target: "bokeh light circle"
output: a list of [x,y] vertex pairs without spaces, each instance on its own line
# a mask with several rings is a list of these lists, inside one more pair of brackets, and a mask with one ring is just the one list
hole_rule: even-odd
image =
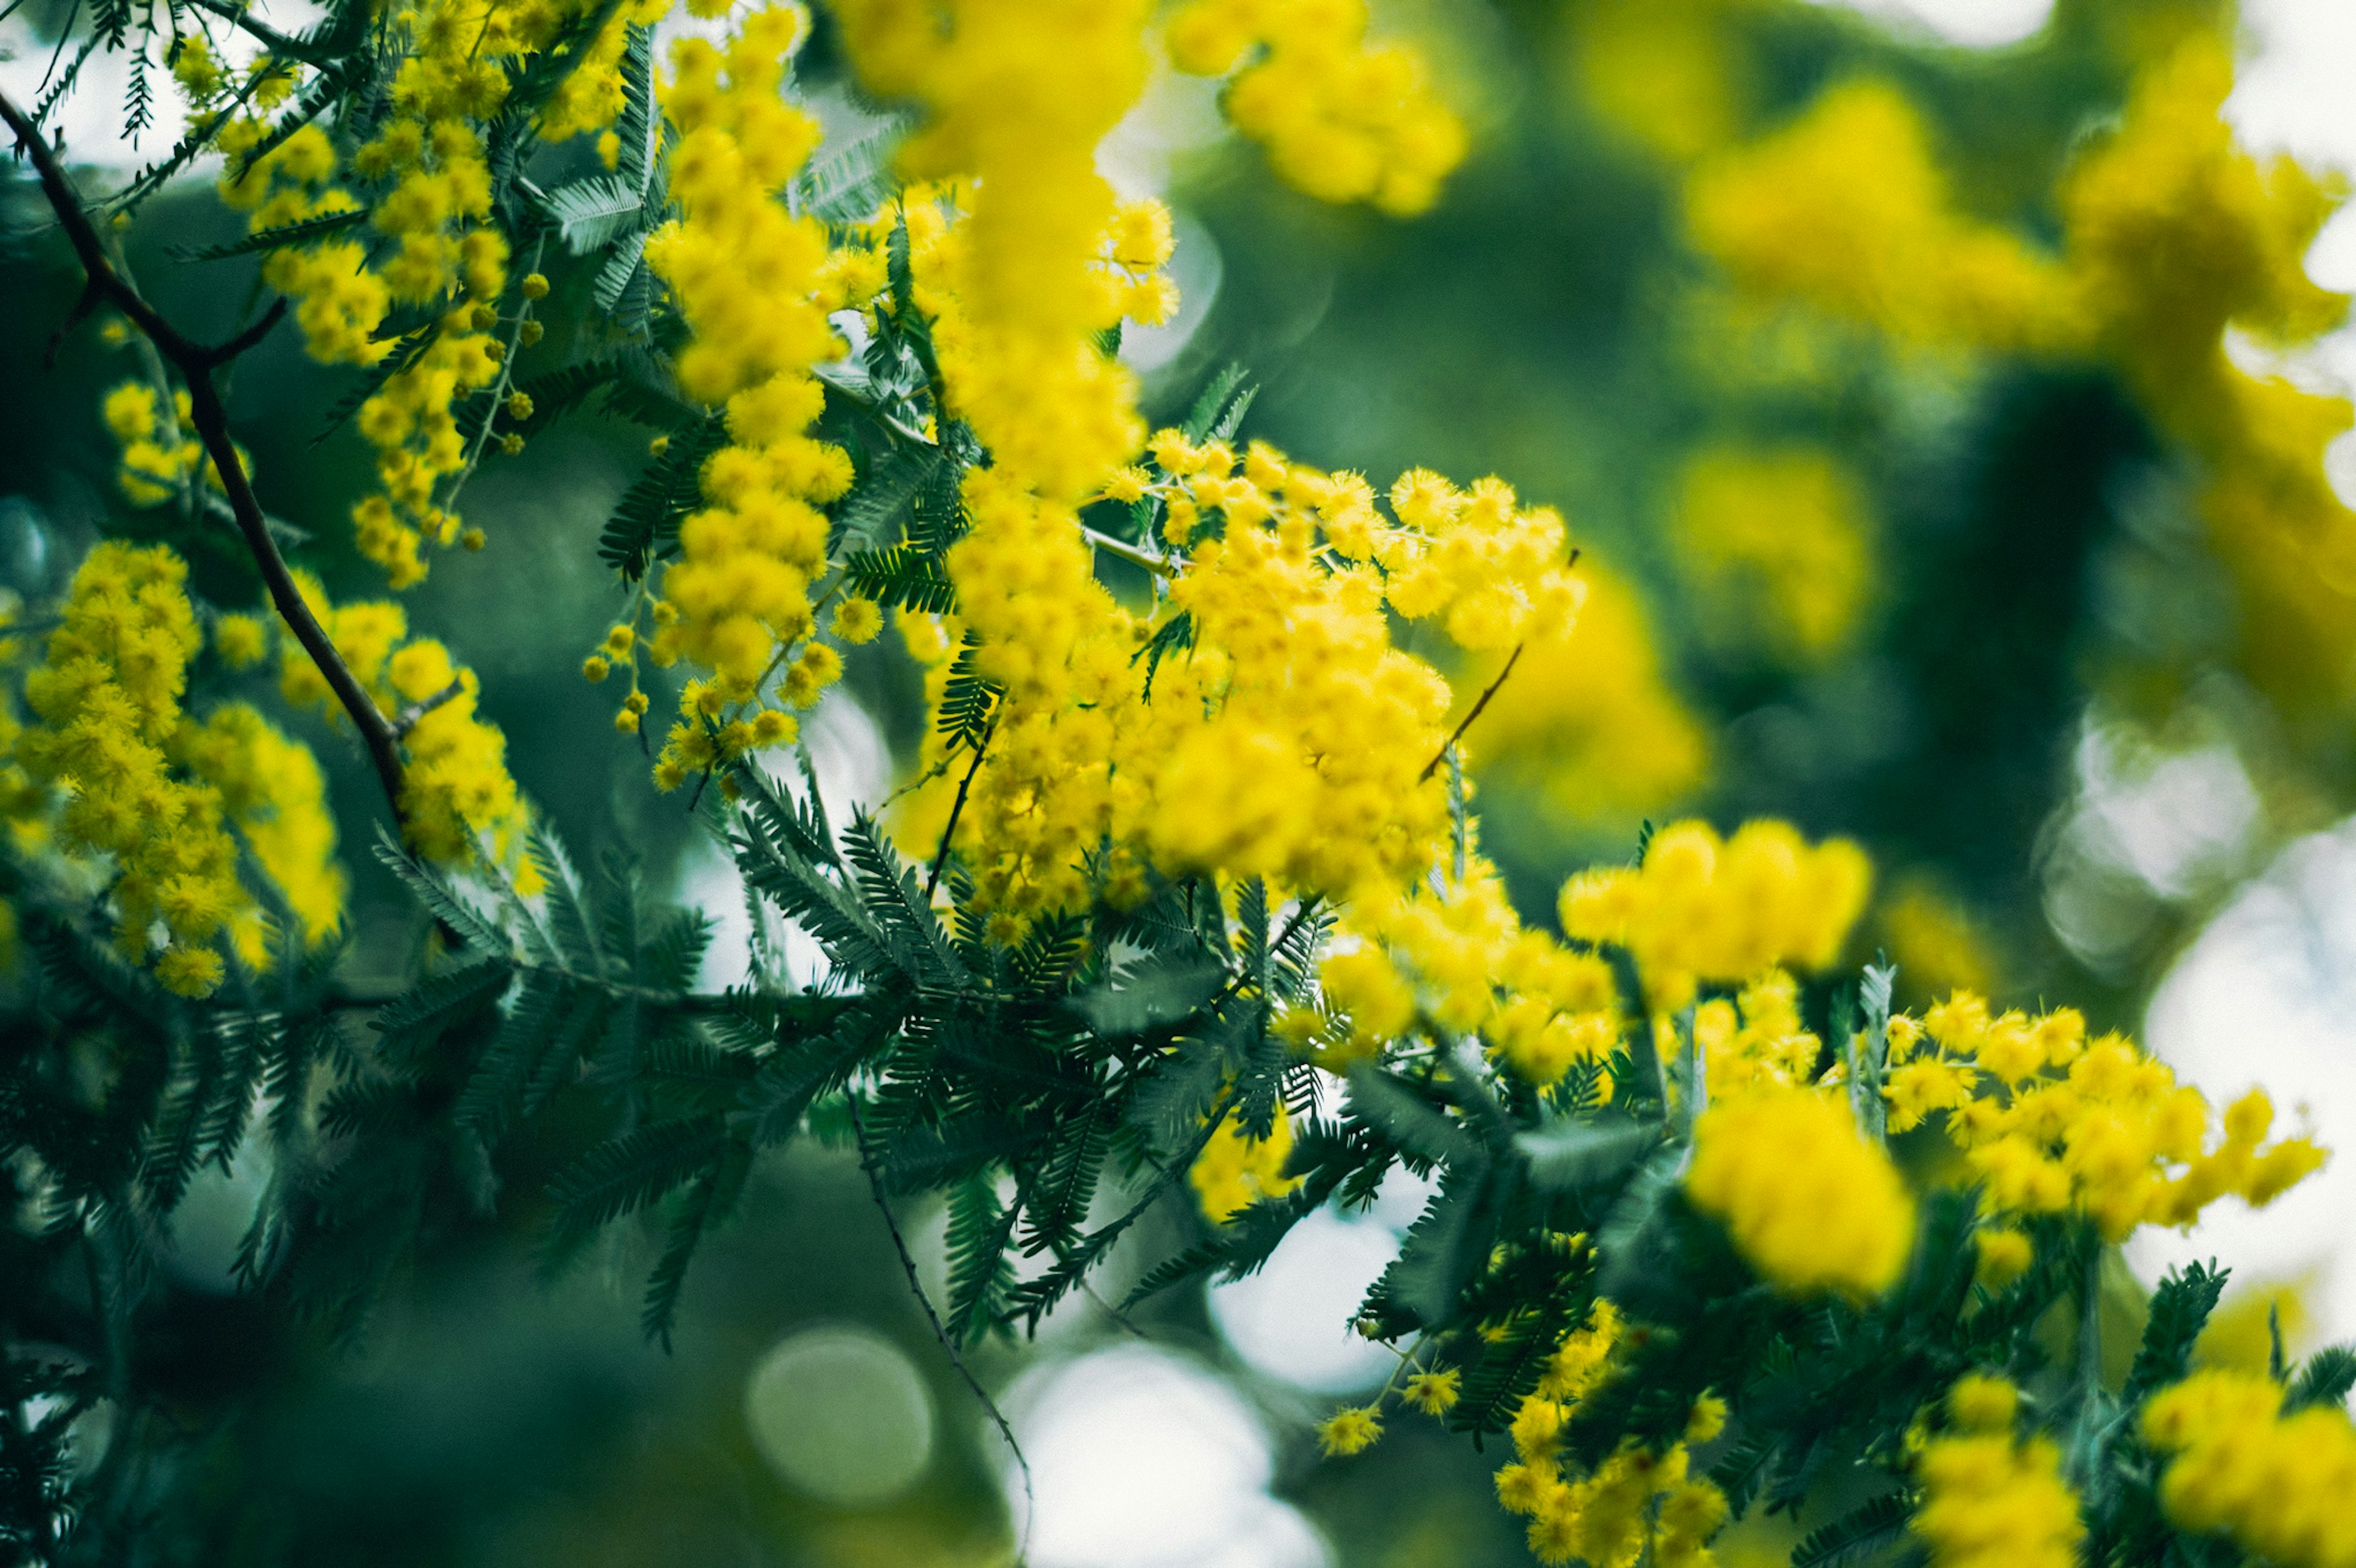
[[845,1507],[871,1507],[903,1493],[921,1477],[932,1456],[935,1419],[930,1392],[905,1352],[878,1333],[851,1326],[829,1326],[800,1330],[774,1347],[755,1365],[744,1386],[745,1420],[755,1447],[778,1478],[817,1501]]

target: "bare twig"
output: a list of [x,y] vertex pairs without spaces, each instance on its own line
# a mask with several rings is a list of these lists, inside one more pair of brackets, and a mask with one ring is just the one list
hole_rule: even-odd
[[445,687],[429,697],[404,709],[393,722],[393,731],[396,737],[404,739],[419,721],[435,710],[454,700],[464,692],[464,680],[462,677],[454,679]]
[[997,718],[993,715],[991,724],[974,748],[974,757],[959,784],[926,883],[925,902],[930,905],[949,854],[953,835],[972,784],[994,731]]
[[229,432],[227,412],[212,372],[260,340],[283,314],[284,301],[252,327],[218,347],[198,344],[171,325],[112,266],[78,193],[33,122],[5,94],[0,94],[0,116],[37,170],[47,197],[79,259],[90,286],[132,322],[186,379],[196,432],[212,463],[241,533],[279,613],[351,719],[367,749],[396,820],[402,819],[402,764],[394,729],[342,658],[303,598],[267,526]]
[[1135,565],[1161,578],[1169,579],[1175,576],[1175,566],[1169,559],[1083,525],[1080,530],[1085,541],[1097,549]]
[[1429,780],[1473,722],[1477,720],[1513,670],[1522,653],[1524,645],[1517,644],[1498,675],[1482,693],[1470,711],[1443,745],[1419,774],[1419,783]]
[[864,1130],[855,1093],[845,1097],[864,1171],[873,1200],[884,1219],[912,1292],[932,1329],[960,1378],[984,1409],[1014,1456],[1023,1478],[1026,1507],[1016,1558],[1018,1565],[1026,1555],[1032,1517],[1036,1509],[1032,1469],[1002,1411],[967,1364],[924,1288],[912,1256],[894,1214]]

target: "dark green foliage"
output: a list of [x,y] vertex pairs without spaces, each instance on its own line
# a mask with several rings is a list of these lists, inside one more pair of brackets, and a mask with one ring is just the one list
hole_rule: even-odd
[[2313,1406],[2343,1406],[2351,1390],[2356,1390],[2356,1349],[2334,1345],[2314,1354],[2301,1368],[2283,1400],[2285,1414]]
[[672,436],[666,451],[630,485],[605,525],[598,545],[600,559],[633,581],[643,576],[653,560],[675,553],[679,524],[701,503],[700,473],[704,461],[725,443],[725,426],[719,419],[708,417]]
[[1809,1534],[1794,1551],[1791,1559],[1792,1568],[1831,1568],[1874,1555],[1895,1541],[1903,1533],[1911,1512],[1903,1495],[1890,1494],[1875,1499]]
[[2170,1273],[2154,1293],[2143,1340],[2133,1363],[2123,1397],[2130,1406],[2159,1388],[2184,1377],[2194,1344],[2218,1302],[2227,1280],[2227,1271],[2196,1264]]

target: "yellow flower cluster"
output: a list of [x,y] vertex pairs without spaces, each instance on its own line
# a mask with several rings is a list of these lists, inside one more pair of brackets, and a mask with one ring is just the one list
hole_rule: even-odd
[[2305,273],[2305,253],[2341,195],[2286,157],[2263,164],[2237,146],[2220,110],[2233,84],[2231,39],[2211,30],[2183,31],[2140,73],[2115,128],[2088,142],[2057,189],[2063,240],[2058,256],[1959,211],[1931,155],[1920,117],[1894,88],[1869,81],[1837,85],[1786,128],[1701,164],[1687,183],[1687,220],[1695,243],[1747,288],[1872,325],[1910,344],[2083,357],[2115,368],[2165,432],[2191,450],[2201,467],[2201,505],[2216,550],[2236,581],[2244,669],[2265,692],[2295,712],[2345,702],[2356,680],[2356,516],[2329,487],[2321,454],[2355,418],[2348,400],[2237,370],[2223,350],[2229,325],[2270,347],[2308,343],[2346,318],[2348,297],[2319,287]]
[[2341,1408],[2315,1406],[2283,1415],[2281,1387],[2259,1372],[2200,1371],[2148,1400],[2142,1415],[2142,1433],[2153,1447],[2170,1456],[2159,1485],[2160,1502],[2170,1521],[2197,1535],[2227,1531],[2243,1548],[2283,1568],[2342,1568],[2356,1562],[2356,1525],[2345,1503],[2356,1480],[2356,1429]]
[[1590,1392],[1609,1375],[1608,1357],[1623,1326],[1609,1302],[1598,1301],[1590,1325],[1570,1336],[1549,1366],[1538,1392],[1523,1401],[1511,1427],[1518,1459],[1498,1470],[1494,1485],[1505,1509],[1529,1518],[1528,1545],[1542,1563],[1558,1564],[1579,1561],[1596,1568],[1630,1568],[1641,1561],[1673,1568],[1706,1568],[1717,1560],[1707,1545],[1729,1518],[1728,1499],[1711,1481],[1689,1476],[1689,1445],[1708,1442],[1721,1431],[1727,1412],[1722,1402],[1708,1395],[1696,1403],[1683,1440],[1657,1453],[1630,1439],[1585,1477],[1569,1474],[1560,1457],[1560,1430]]
[[1931,151],[1919,114],[1897,88],[1861,80],[1833,87],[1791,124],[1750,145],[1729,150],[1699,165],[1687,182],[1687,220],[1694,244],[1752,290],[1801,300],[1834,315],[1862,319],[1909,343],[1936,344],[1963,340],[2005,348],[2044,349],[2070,342],[2073,324],[2059,267],[2005,229],[1959,215]]
[[[985,907],[1027,916],[1084,896],[1078,857],[1109,840],[1117,862],[1277,879],[1289,890],[1383,904],[1440,859],[1450,831],[1445,781],[1436,773],[1451,694],[1437,672],[1391,645],[1389,615],[1430,619],[1478,646],[1558,639],[1569,632],[1580,593],[1563,560],[1562,522],[1548,509],[1522,509],[1510,488],[1488,480],[1466,493],[1417,472],[1393,489],[1394,522],[1355,475],[1325,475],[1257,443],[1246,453],[1165,431],[1150,443],[1158,472],[1115,475],[1109,492],[1162,502],[1165,538],[1193,549],[1160,558],[1167,589],[1149,621],[1131,615],[1096,581],[1074,517],[982,469],[966,482],[975,528],[949,555],[964,619],[980,643],[978,667],[1009,692],[958,829]],[[1140,646],[1184,613],[1186,643],[1152,663]],[[931,804],[955,789],[936,741]],[[955,645],[941,635],[929,642],[936,669]]]
[[678,41],[663,108],[681,137],[670,158],[672,191],[682,215],[648,241],[648,264],[670,285],[694,336],[678,359],[681,385],[700,401],[725,404],[729,442],[706,461],[700,481],[707,505],[680,526],[680,559],[665,571],[648,654],[662,666],[682,657],[711,670],[708,679],[689,682],[655,772],[662,788],[676,788],[690,773],[798,736],[792,709],[809,707],[841,672],[838,654],[816,641],[812,585],[826,571],[828,520],[818,507],[843,494],[853,477],[845,453],[808,435],[824,403],[810,367],[841,350],[821,300],[827,235],[816,219],[790,216],[776,197],[819,142],[817,122],[779,96],[786,67],[808,31],[800,7],[776,5],[744,16],[720,47],[695,37]]
[[220,796],[210,789],[173,776],[166,750],[180,722],[187,665],[201,643],[184,588],[186,567],[167,549],[105,542],[95,548],[76,573],[42,667],[26,677],[25,698],[41,722],[18,735],[15,756],[34,780],[66,789],[60,838],[68,848],[112,857],[120,873],[114,886],[118,944],[127,955],[145,960],[159,925],[166,941],[155,964],[157,977],[172,990],[195,997],[208,994],[220,982],[224,963],[212,944],[244,900],[236,880],[237,848],[222,826]]
[[1593,955],[1568,951],[1544,932],[1523,930],[1493,866],[1472,856],[1463,882],[1415,883],[1406,897],[1364,901],[1351,910],[1346,931],[1356,945],[1340,945],[1321,965],[1321,982],[1327,1008],[1338,1017],[1318,1058],[1331,1067],[1375,1051],[1424,1017],[1451,1035],[1478,1032],[1500,1060],[1526,1081],[1543,1085],[1556,1083],[1575,1064],[1605,1061],[1619,1043],[1622,1031],[1616,982],[1608,963]]
[[[2224,1112],[2222,1141],[2204,1150],[2211,1109],[2198,1090],[2179,1083],[2171,1071],[2115,1033],[2087,1042],[2081,1016],[2067,1008],[2033,1018],[2014,1011],[1992,1018],[1981,997],[1962,991],[1927,1010],[1920,1023],[1905,1015],[1891,1019],[1885,1093],[1893,1129],[1903,1130],[1944,1109],[1948,1131],[1985,1185],[1989,1209],[2001,1214],[2083,1211],[2115,1242],[2142,1223],[2189,1224],[2213,1200],[2231,1192],[2262,1206],[2317,1168],[2325,1156],[2308,1138],[2293,1136],[2262,1149],[2273,1124],[2273,1105],[2263,1090],[2254,1090]],[[1984,1077],[1997,1092],[1977,1093]]]
[[2157,62],[2137,82],[2121,123],[2066,178],[2061,190],[2068,257],[2095,350],[2115,364],[2164,431],[2190,448],[2203,469],[2201,500],[2214,547],[2237,582],[2243,665],[2262,689],[2294,710],[2342,705],[2356,688],[2356,517],[2333,491],[2323,469],[2323,450],[2351,425],[2349,400],[2244,374],[2224,357],[2228,324],[2268,346],[2306,344],[2346,319],[2349,297],[2317,286],[2303,264],[2311,241],[2345,193],[2284,157],[2262,164],[2238,147],[2220,110],[2233,83],[2229,40],[2200,36]]
[[170,415],[166,414],[153,385],[135,380],[121,383],[106,393],[102,410],[104,421],[122,449],[117,482],[125,497],[137,508],[157,507],[181,494],[204,458],[202,447],[186,423],[190,416],[187,393],[176,393]]
[[158,980],[183,996],[209,995],[225,973],[217,941],[226,931],[250,962],[261,963],[267,944],[251,898],[237,879],[238,848],[224,822],[233,822],[316,942],[339,923],[343,879],[332,858],[336,836],[316,761],[241,704],[198,724],[181,712],[187,667],[201,641],[183,585],[187,568],[168,549],[102,542],[78,569],[42,666],[26,677],[26,699],[39,721],[13,733],[12,759],[25,773],[9,789],[11,816],[35,808],[37,784],[64,791],[59,841],[68,850],[112,857],[117,944],[128,957],[153,960]]
[[1872,592],[1874,571],[1870,517],[1855,480],[1828,451],[1805,447],[1763,450],[1711,445],[1694,453],[1682,473],[1672,532],[1681,567],[1700,592],[1709,613],[1706,624],[1753,637],[1770,653],[1802,663],[1819,661],[1838,650],[1858,625]]
[[1787,823],[1762,820],[1748,823],[1724,841],[1704,822],[1676,823],[1653,836],[1641,868],[1585,872],[1565,885],[1559,901],[1563,930],[1573,938],[1623,946],[1634,956],[1654,1011],[1675,1011],[1692,998],[1697,981],[1740,982],[1785,962],[1816,969],[1833,963],[1866,901],[1871,869],[1862,851],[1846,840],[1829,839],[1812,848]]
[[1265,146],[1279,175],[1311,196],[1336,203],[1365,201],[1398,217],[1423,212],[1436,200],[1440,183],[1463,157],[1468,141],[1462,122],[1430,92],[1420,56],[1404,44],[1369,44],[1365,0],[1192,0],[1171,18],[1166,35],[1173,61],[1183,70],[1205,76],[1232,77],[1225,91],[1225,111],[1237,127]]
[[[1734,998],[1714,997],[1697,1005],[1692,1027],[1706,1066],[1705,1080],[1710,1096],[1728,1101],[1755,1091],[1804,1084],[1812,1075],[1822,1047],[1818,1037],[1800,1022],[1798,983],[1785,971],[1772,968],[1752,980]],[[1675,1019],[1657,1015],[1654,1021],[1656,1047],[1665,1061],[1673,1058],[1680,1048]]]
[[[380,333],[392,306],[431,307],[425,339],[363,404],[357,426],[376,449],[382,490],[353,508],[357,545],[400,589],[423,578],[423,546],[471,539],[436,486],[468,471],[490,435],[487,413],[472,453],[458,426],[457,407],[478,394],[504,389],[512,344],[537,336],[527,293],[509,341],[492,336],[509,282],[508,240],[490,220],[493,186],[484,127],[507,103],[516,62],[551,48],[577,23],[600,13],[594,0],[418,0],[387,14],[381,45],[399,52],[388,109],[370,139],[342,157],[323,128],[308,123],[264,152],[268,105],[283,99],[292,79],[267,83],[242,114],[209,108],[222,94],[222,76],[209,58],[183,51],[177,72],[193,108],[213,113],[216,143],[231,165],[220,187],[226,203],[247,212],[253,235],[366,208],[374,244],[336,230],[273,248],[264,261],[263,280],[289,299],[311,355],[323,362],[375,366],[391,347]],[[630,24],[651,25],[669,12],[670,0],[628,0],[588,40],[566,42],[578,59],[536,117],[540,135],[552,141],[603,128],[618,114],[624,102],[618,64]]]
[[[479,682],[473,671],[455,667],[441,642],[430,639],[408,640],[407,615],[397,603],[370,601],[333,606],[316,580],[299,571],[295,576],[305,601],[354,675],[387,717],[408,726],[402,737],[407,753],[399,803],[408,841],[421,855],[438,863],[460,867],[476,859],[478,846],[487,846],[493,859],[514,868],[519,890],[538,881],[529,863],[519,859],[529,813],[505,764],[505,736],[477,714]],[[287,637],[282,651],[280,690],[290,706],[316,708],[333,720],[342,711],[333,694],[301,646]]]
[[1282,1197],[1299,1185],[1299,1179],[1282,1174],[1294,1141],[1288,1115],[1280,1104],[1268,1137],[1259,1140],[1247,1137],[1231,1114],[1215,1128],[1187,1174],[1205,1214],[1215,1223],[1223,1222],[1258,1200]]
[[1136,447],[1144,432],[1134,411],[1134,378],[1094,347],[1091,336],[1119,321],[1126,303],[1115,274],[1100,263],[1116,220],[1115,194],[1095,167],[1095,147],[1141,97],[1147,75],[1144,0],[1032,0],[1024,5],[959,0],[934,8],[879,0],[848,0],[834,6],[850,55],[870,91],[920,105],[926,119],[900,147],[900,169],[916,181],[969,180],[969,215],[928,250],[925,305],[949,400],[1014,485],[1055,501],[1075,501]]
[[1961,1379],[1948,1400],[1958,1431],[1929,1440],[1915,1461],[1923,1498],[1910,1521],[1910,1529],[1926,1546],[1934,1568],[2072,1568],[2084,1531],[2076,1498],[2060,1476],[2060,1453],[2051,1441],[2040,1436],[2016,1443],[2011,1432],[2018,1392],[2003,1379],[1976,1374]]
[[[348,883],[335,856],[337,831],[319,764],[307,747],[284,734],[249,704],[230,703],[217,709],[202,722],[184,721],[171,747],[176,761],[219,793],[225,812],[298,921],[306,942],[321,943],[340,927]],[[258,923],[250,914],[232,920],[231,933],[247,962],[260,967],[267,955]]]
[[1797,1296],[1834,1290],[1854,1298],[1876,1297],[1895,1283],[1904,1266],[1912,1241],[1914,1205],[1900,1175],[1880,1146],[1859,1135],[1845,1102],[1818,1089],[1794,1087],[1761,1092],[1711,1106],[1697,1119],[1685,1191],[1696,1207],[1722,1220],[1740,1254],[1769,1282]]

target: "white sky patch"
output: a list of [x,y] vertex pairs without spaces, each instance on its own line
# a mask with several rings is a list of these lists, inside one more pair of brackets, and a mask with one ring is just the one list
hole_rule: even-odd
[[2147,1226],[2128,1243],[2128,1259],[2148,1282],[2172,1265],[2213,1258],[2233,1269],[2236,1283],[2308,1283],[2307,1302],[2319,1342],[2356,1339],[2356,1249],[2348,1245],[2347,1216],[2356,1211],[2356,820],[2296,842],[2214,919],[2161,983],[2145,1024],[2147,1045],[2220,1108],[2256,1086],[2265,1085],[2276,1102],[2277,1136],[2306,1129],[2336,1154],[2324,1169],[2261,1211],[2231,1198],[2219,1201],[2188,1235]]
[[[1130,1343],[1076,1359],[1039,1366],[1016,1382],[1004,1403],[1032,1469],[1036,1503],[1030,1519],[1028,1562],[1048,1568],[1330,1568],[1332,1551],[1298,1511],[1267,1493],[1273,1473],[1273,1442],[1259,1417],[1235,1390],[1206,1367],[1166,1349]],[[1018,1532],[1027,1507],[1021,1475],[1008,1459],[1001,1478]]]

